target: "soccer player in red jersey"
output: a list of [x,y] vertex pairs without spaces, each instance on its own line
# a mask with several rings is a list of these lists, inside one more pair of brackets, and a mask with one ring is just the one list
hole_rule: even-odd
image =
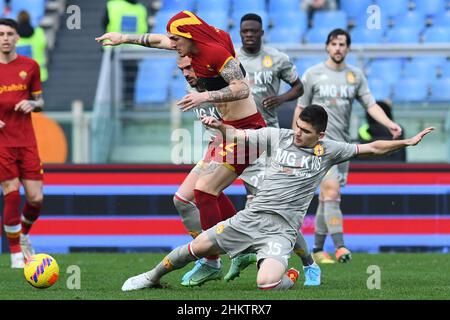
[[[224,123],[240,129],[257,129],[266,126],[264,119],[258,111],[250,89],[245,70],[236,58],[235,51],[229,34],[208,24],[190,11],[183,11],[178,13],[170,19],[167,25],[168,35],[154,34],[135,35],[115,33],[107,33],[95,39],[105,45],[136,44],[161,49],[176,50],[180,56],[189,56],[194,70],[198,78],[198,88],[203,92],[190,92],[177,103],[184,112],[207,102],[214,103],[221,114]],[[216,139],[216,143],[211,144],[204,162],[220,164],[197,179],[194,190],[195,203],[199,210],[202,229],[206,230],[219,222],[234,215],[237,211],[227,196],[223,193],[224,189],[230,185],[257,156],[248,153],[248,148],[242,153],[238,154],[238,146],[232,141]],[[222,268],[218,256],[210,257],[186,279],[182,284],[189,286],[199,285],[205,281],[220,277]]]
[[[4,228],[9,244],[12,268],[23,268],[25,260],[35,253],[27,236],[32,225],[39,216],[43,199],[42,185],[43,173],[42,165],[38,152],[36,140],[32,124],[31,112],[37,112],[42,111],[43,105],[39,66],[34,60],[16,54],[16,44],[19,39],[17,23],[11,19],[0,19],[0,157],[0,178],[4,200],[3,216]],[[26,201],[21,217],[20,210],[20,204],[21,200],[19,191],[20,183],[24,186]]]

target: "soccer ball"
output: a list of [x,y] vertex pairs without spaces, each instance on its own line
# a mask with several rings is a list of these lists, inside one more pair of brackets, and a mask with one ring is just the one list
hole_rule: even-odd
[[40,253],[42,254],[36,254],[30,257],[27,261],[24,268],[24,275],[27,282],[34,287],[39,288],[47,288],[55,284],[58,279],[59,275],[59,267],[55,259],[49,255]]

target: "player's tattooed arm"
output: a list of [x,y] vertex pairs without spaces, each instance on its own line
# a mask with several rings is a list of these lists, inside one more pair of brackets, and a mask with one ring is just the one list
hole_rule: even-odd
[[172,50],[170,43],[170,39],[166,35],[158,34],[152,34],[146,33],[148,34],[138,35],[129,34],[123,35],[124,39],[124,43],[141,45],[141,46],[157,48],[162,49]]
[[94,39],[104,46],[116,46],[122,44],[133,44],[162,49],[173,50],[173,49],[170,45],[170,39],[166,35],[160,34],[153,34],[149,33],[141,35],[131,34],[123,34],[116,32],[110,32]]
[[41,93],[32,93],[31,99],[29,100],[23,100],[16,104],[14,110],[20,112],[22,112],[26,114],[32,112],[40,112],[43,110],[44,102],[43,98]]
[[213,102],[217,103],[222,102],[227,102],[239,100],[244,99],[248,97],[250,93],[250,89],[248,85],[244,80],[244,76],[240,67],[239,63],[234,59],[230,59],[225,65],[223,69],[220,73],[222,78],[230,85],[222,89],[216,91],[212,91],[208,92],[209,97],[208,102]]

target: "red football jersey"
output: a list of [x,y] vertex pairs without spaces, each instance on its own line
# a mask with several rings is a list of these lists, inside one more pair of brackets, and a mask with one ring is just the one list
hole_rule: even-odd
[[192,66],[197,76],[201,78],[209,78],[218,76],[227,62],[236,56],[233,44],[230,35],[226,32],[210,25],[193,13],[189,11],[181,11],[170,19],[167,25],[167,32],[190,39],[194,41],[200,53],[192,55]]
[[19,111],[14,111],[15,105],[23,100],[30,100],[32,93],[37,94],[42,92],[39,65],[33,60],[24,56],[18,55],[16,59],[6,64],[0,63],[0,120],[4,122],[5,126],[0,129],[0,146],[11,147],[19,147],[36,145],[36,140],[32,124],[31,113],[25,114]]

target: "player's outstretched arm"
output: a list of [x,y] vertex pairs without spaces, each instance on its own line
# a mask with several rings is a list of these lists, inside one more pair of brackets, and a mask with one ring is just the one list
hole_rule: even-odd
[[393,141],[385,140],[378,140],[370,143],[358,145],[358,155],[366,155],[370,156],[377,155],[382,155],[387,153],[393,151],[410,146],[414,146],[418,144],[423,138],[423,137],[435,129],[432,127],[428,127],[413,137],[408,139],[398,140],[391,140]]
[[103,34],[103,35],[94,39],[98,42],[102,44],[102,46],[115,46],[123,44],[134,44],[149,47],[162,49],[173,50],[170,44],[170,39],[166,35],[160,34],[153,34],[149,33],[140,35],[130,34],[123,34],[116,32],[111,32]]

